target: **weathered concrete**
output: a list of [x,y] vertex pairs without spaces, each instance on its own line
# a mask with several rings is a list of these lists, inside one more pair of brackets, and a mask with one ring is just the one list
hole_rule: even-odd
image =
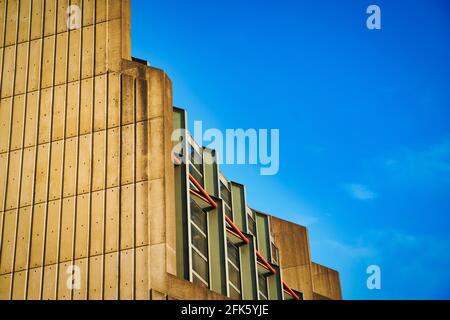
[[319,296],[329,299],[334,299],[338,300],[342,299],[339,274],[337,271],[319,265],[311,261],[310,248],[307,228],[272,216],[271,219],[271,229],[274,240],[279,249],[280,254],[281,266],[284,280],[295,290],[303,293],[305,300],[318,299]]
[[[131,60],[130,0],[0,0],[0,275],[0,299],[226,299],[222,295],[177,278],[174,168],[171,155],[173,122],[172,83],[165,72]],[[338,272],[311,263],[307,229],[272,217],[272,234],[280,250],[284,280],[310,300],[321,296],[336,299],[341,298]],[[67,9],[69,3],[80,7],[82,14],[81,29],[67,30]],[[73,265],[80,276],[80,286],[72,290],[67,285]],[[240,227],[245,228],[245,208],[241,206]]]

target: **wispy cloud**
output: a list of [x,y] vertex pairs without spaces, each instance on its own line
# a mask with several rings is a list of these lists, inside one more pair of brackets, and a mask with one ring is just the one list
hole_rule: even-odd
[[322,241],[322,244],[327,246],[337,253],[340,253],[349,257],[357,258],[381,256],[386,255],[397,255],[401,252],[422,251],[421,256],[438,257],[450,249],[450,244],[444,239],[438,239],[432,236],[420,235],[413,235],[399,230],[389,229],[380,229],[366,232],[355,238],[350,243],[338,241],[334,239],[327,239]]
[[337,237],[312,241],[312,245],[323,255],[317,261],[335,268],[340,271],[342,284],[345,288],[352,287],[353,293],[344,288],[344,294],[351,295],[358,291],[367,298],[372,299],[381,297],[379,292],[368,291],[366,287],[367,274],[365,269],[370,265],[377,265],[381,267],[383,288],[382,293],[383,298],[390,299],[448,299],[449,293],[450,274],[447,272],[450,267],[450,241],[449,237],[432,234],[418,234],[398,229],[382,228],[365,231],[358,236],[344,240],[335,240]]
[[443,140],[443,141],[418,150],[406,149],[403,150],[396,155],[387,159],[385,159],[384,164],[390,171],[403,178],[412,179],[418,179],[422,180],[427,179],[436,179],[434,178],[450,180],[450,138]]
[[309,227],[313,225],[318,223],[321,220],[316,216],[305,214],[298,214],[293,217],[293,221],[294,221],[298,224],[304,226]]
[[[382,248],[386,254],[390,251],[397,252],[399,249],[405,252],[409,250],[414,251],[419,251],[421,257],[431,258],[443,261],[448,261],[450,264],[450,257],[444,257],[446,253],[450,251],[450,244],[449,239],[436,237],[432,235],[421,235],[423,234],[414,235],[399,230],[389,229],[381,230],[368,232],[362,238],[361,242],[371,246],[373,248]],[[389,247],[385,245],[389,243]]]
[[376,253],[373,249],[366,246],[361,245],[357,244],[349,244],[341,242],[334,240],[327,240],[323,242],[330,247],[335,253],[339,253],[349,258],[371,257]]
[[361,184],[347,184],[343,186],[346,191],[347,191],[350,196],[358,200],[366,201],[369,200],[373,200],[377,198],[378,194],[371,190],[366,186]]

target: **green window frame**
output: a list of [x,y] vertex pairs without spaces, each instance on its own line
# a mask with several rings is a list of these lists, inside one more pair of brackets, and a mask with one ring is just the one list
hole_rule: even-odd
[[239,248],[235,245],[227,238],[227,244],[228,258],[227,256],[228,264],[228,277],[229,297],[233,299],[238,300],[242,299],[241,277],[240,262],[239,252]]
[[208,250],[207,213],[197,205],[197,203],[191,198],[191,222],[190,220],[191,228],[191,245],[192,267],[193,282],[209,288],[209,267]]

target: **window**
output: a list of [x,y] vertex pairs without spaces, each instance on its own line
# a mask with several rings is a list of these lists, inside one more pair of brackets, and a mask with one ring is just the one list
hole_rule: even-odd
[[194,277],[195,276],[199,277],[202,282],[207,286],[208,286],[209,280],[209,268],[208,261],[202,256],[193,248],[192,251],[192,265],[194,273]]
[[207,257],[208,255],[208,249],[207,238],[205,234],[198,229],[195,225],[196,224],[192,224],[191,237],[192,235],[192,243],[195,248],[204,256]]
[[259,293],[259,299],[262,300],[268,300],[268,291],[267,280],[265,276],[259,273],[258,274]]
[[278,266],[279,262],[279,251],[278,249],[272,241],[271,245],[272,257],[272,263],[277,264]]
[[233,217],[231,209],[228,207],[229,206],[225,204],[225,215],[232,220],[233,220]]
[[248,214],[248,224],[249,230],[252,235],[257,236],[257,231],[256,222],[250,214]]
[[230,294],[230,298],[238,300],[241,299],[241,280],[240,267],[239,248],[233,244],[230,240],[227,240],[228,262],[228,281],[229,279],[228,285]]
[[229,290],[230,294],[229,294],[230,296],[229,297],[234,300],[241,300],[242,297],[241,296],[240,292],[236,290],[236,289],[231,286],[229,286]]
[[191,165],[190,166],[190,173],[198,183],[199,183],[202,187],[204,183],[203,179],[203,176]]
[[207,213],[201,209],[194,200],[191,199],[191,235],[193,280],[195,283],[199,283],[207,287],[209,283],[209,272],[208,249],[207,226]]
[[239,248],[237,247],[229,241],[227,241],[228,257],[228,258],[235,266],[239,268]]
[[198,152],[196,150],[192,145],[189,145],[190,164],[190,170],[191,174],[195,177],[198,182],[203,183],[203,162],[202,155]]
[[227,205],[231,208],[231,193],[227,187],[223,182],[220,182],[221,197]]
[[233,220],[233,216],[231,208],[231,193],[227,187],[223,182],[220,182],[220,186],[221,198],[223,199],[225,206],[225,215],[227,216],[232,220]]
[[194,273],[193,274],[193,283],[197,284],[198,285],[202,286],[206,288],[208,288],[208,286],[206,282]]
[[241,288],[241,281],[240,276],[239,269],[234,266],[231,262],[228,263],[229,273],[229,280],[233,285],[236,288]]
[[191,200],[191,219],[192,221],[202,232],[206,234],[207,228],[207,215],[205,211],[204,212],[192,198]]
[[197,182],[199,182],[202,186],[204,182],[203,177],[203,160],[201,154],[198,152],[196,150],[193,146],[189,144],[189,150],[190,168],[190,172]]

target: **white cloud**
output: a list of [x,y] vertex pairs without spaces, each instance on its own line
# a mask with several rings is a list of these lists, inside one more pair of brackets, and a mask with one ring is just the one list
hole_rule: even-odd
[[376,199],[378,196],[378,194],[369,189],[367,186],[360,184],[348,184],[344,186],[344,188],[349,194],[349,195],[358,200],[363,200],[363,201]]
[[[423,258],[432,259],[431,258],[443,261],[445,260],[450,263],[450,257],[445,257],[445,253],[450,251],[450,242],[446,239],[439,238],[432,235],[424,235],[422,234],[414,235],[397,230],[391,229],[372,231],[365,234],[361,242],[372,247],[383,248],[384,253],[388,254],[388,251],[398,252],[400,250],[410,252],[407,250],[414,250],[420,252],[420,256]],[[384,244],[390,244],[387,246]]]
[[439,143],[431,145],[426,148],[416,150],[404,149],[395,156],[385,160],[384,163],[386,167],[397,176],[407,179],[411,183],[411,179],[418,180],[422,182],[426,179],[428,180],[433,179],[433,181],[437,179],[448,179],[450,176],[450,139],[446,139]]
[[302,214],[295,215],[295,216],[291,218],[294,222],[302,226],[309,227],[315,224],[319,223],[319,221],[320,221],[318,217],[313,215],[305,214],[302,213]]
[[348,244],[334,240],[325,240],[325,244],[329,246],[335,253],[339,253],[349,258],[353,258],[370,257],[374,256],[376,252],[370,247],[357,244]]

